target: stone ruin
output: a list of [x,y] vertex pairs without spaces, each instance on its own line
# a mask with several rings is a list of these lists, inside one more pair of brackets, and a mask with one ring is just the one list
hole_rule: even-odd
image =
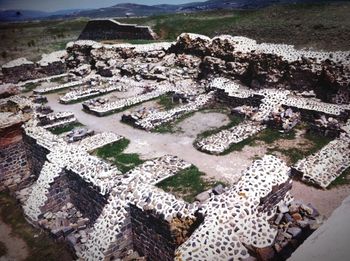
[[[51,69],[38,79],[38,67],[29,62],[17,63],[3,67],[5,86],[21,89],[28,82],[48,82],[56,77],[66,77],[68,81],[34,89],[35,93],[40,95],[70,89],[58,98],[62,105],[80,101],[83,111],[101,117],[128,109],[132,106],[169,94],[182,98],[185,102],[171,109],[124,113],[123,120],[148,131],[217,102],[225,104],[245,116],[242,123],[196,141],[193,145],[199,150],[218,155],[226,151],[229,147],[257,134],[269,126],[273,126],[283,131],[291,131],[299,121],[307,122],[321,133],[332,132],[335,139],[317,152],[291,166],[274,156],[267,154],[243,171],[238,182],[200,202],[189,203],[156,187],[159,182],[191,167],[191,163],[170,155],[148,160],[124,174],[115,166],[93,155],[96,149],[124,138],[116,133],[95,133],[91,130],[76,130],[64,137],[52,134],[49,129],[75,122],[75,114],[68,112],[56,112],[35,102],[35,97],[10,96],[0,100],[1,152],[0,156],[1,188],[11,190],[21,203],[27,220],[32,224],[48,231],[58,240],[65,240],[79,260],[109,260],[126,258],[134,251],[150,260],[268,260],[288,258],[298,245],[322,223],[322,218],[313,206],[293,200],[290,194],[293,176],[298,175],[306,182],[325,188],[346,169],[350,168],[349,52],[326,53],[298,50],[286,45],[257,44],[254,40],[241,37],[222,36],[211,39],[201,35],[181,34],[175,43],[159,43],[144,45],[117,44],[107,45],[90,41],[78,41],[68,44],[64,61],[65,71]],[[107,93],[114,94],[105,98],[96,97]],[[14,78],[23,71],[24,79]]]
[[130,39],[141,40],[154,40],[158,38],[151,28],[147,26],[140,26],[133,24],[127,24],[121,23],[113,19],[97,19],[89,21],[77,39],[82,40],[92,40],[96,41],[107,40]]

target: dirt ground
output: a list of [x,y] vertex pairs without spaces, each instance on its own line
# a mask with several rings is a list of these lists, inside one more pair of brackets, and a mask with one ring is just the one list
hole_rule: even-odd
[[[267,153],[267,146],[259,143],[255,146],[245,146],[242,151],[235,151],[227,155],[219,156],[210,155],[200,152],[193,147],[193,142],[197,134],[209,129],[216,128],[227,124],[229,120],[226,114],[218,113],[207,113],[199,112],[179,123],[180,132],[174,134],[162,133],[152,133],[137,129],[121,122],[120,121],[123,112],[105,117],[97,117],[83,112],[81,104],[65,105],[58,103],[58,94],[48,94],[48,105],[56,111],[72,111],[80,122],[88,127],[93,129],[98,132],[114,132],[123,136],[130,140],[130,144],[125,153],[138,153],[142,159],[150,159],[168,154],[177,156],[197,166],[199,170],[207,174],[207,178],[213,178],[218,181],[223,181],[230,184],[236,183],[240,177],[242,171],[246,169],[255,159],[261,157]],[[314,205],[324,215],[328,217],[333,211],[350,192],[350,186],[337,187],[329,190],[323,190],[308,186],[295,180],[292,192],[293,196],[297,199]],[[308,147],[307,143],[300,133],[297,133],[295,140],[280,140],[270,146],[282,145],[288,147],[303,146]]]
[[16,237],[11,234],[11,228],[10,226],[6,224],[0,219],[0,241],[4,243],[7,249],[7,254],[4,256],[0,257],[0,261],[18,261],[25,260],[28,256],[28,248],[25,242],[20,238]]

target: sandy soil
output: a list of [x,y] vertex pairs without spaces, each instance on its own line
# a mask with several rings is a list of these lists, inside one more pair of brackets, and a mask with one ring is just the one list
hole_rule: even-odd
[[12,235],[11,232],[11,227],[6,224],[0,219],[0,241],[4,243],[6,245],[8,252],[5,256],[0,257],[0,261],[18,261],[25,260],[28,256],[28,248],[25,242],[21,239]]
[[[139,153],[143,159],[149,159],[168,154],[175,155],[197,166],[199,170],[206,173],[208,177],[227,182],[233,184],[238,181],[242,171],[244,170],[253,162],[254,158],[261,157],[266,153],[266,146],[245,146],[242,151],[233,152],[227,155],[221,156],[215,156],[206,154],[198,151],[192,145],[196,135],[197,134],[208,129],[222,126],[228,122],[228,117],[224,114],[216,113],[204,114],[200,112],[195,113],[192,117],[186,119],[178,125],[183,130],[175,134],[168,134],[152,133],[137,129],[120,122],[121,117],[123,113],[120,113],[105,117],[97,117],[83,112],[81,104],[65,105],[57,103],[57,94],[51,94],[47,96],[50,105],[56,111],[72,111],[81,123],[98,132],[109,131],[122,135],[131,141],[126,153]],[[332,212],[350,192],[350,186],[345,186],[328,190],[320,190],[306,185],[299,182],[294,182],[292,193],[294,197],[307,203],[312,203],[324,215],[328,217]],[[295,147],[305,142],[298,132],[296,140],[288,141],[289,140],[279,141],[284,143],[279,145]]]
[[342,201],[350,194],[350,185],[345,185],[332,188],[333,189],[324,190],[313,187],[297,181],[294,181],[291,193],[296,198],[294,199],[300,200],[306,203],[311,203],[320,213],[328,218],[330,216],[334,209],[341,205]]

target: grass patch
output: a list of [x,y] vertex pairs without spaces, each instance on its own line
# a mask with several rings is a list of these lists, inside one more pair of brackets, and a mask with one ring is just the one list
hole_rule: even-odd
[[35,83],[31,82],[30,83],[26,83],[23,87],[22,91],[23,93],[27,93],[31,91],[32,91],[39,86],[41,85],[39,83]]
[[74,128],[79,127],[85,126],[84,125],[78,122],[75,123],[73,123],[66,125],[65,126],[51,129],[50,128],[50,132],[56,135],[57,135],[67,132],[72,131]]
[[1,218],[3,222],[11,226],[12,232],[14,235],[19,237],[25,241],[28,247],[29,253],[27,261],[47,261],[60,260],[64,261],[73,260],[72,256],[65,245],[59,242],[55,242],[52,238],[49,237],[48,233],[30,226],[26,221],[23,215],[22,209],[16,204],[16,200],[9,196],[7,193],[1,192],[0,195],[0,210]]
[[50,82],[60,84],[58,85],[62,84],[67,83],[68,79],[67,76],[61,76],[63,77],[52,78],[50,81]]
[[[201,12],[169,14],[144,17],[127,18],[123,19],[118,18],[118,22],[151,26],[160,37],[160,41],[169,40],[175,40],[180,33],[187,32],[205,34],[211,37],[223,34],[240,35],[252,38],[260,42],[267,42],[293,44],[299,47],[333,50],[348,50],[349,28],[350,21],[349,16],[349,3],[344,2],[306,5],[299,4],[293,5],[274,5],[266,8],[250,10],[220,10]],[[0,26],[0,32],[2,43],[0,47],[1,59],[1,64],[20,57],[26,57],[30,60],[40,59],[41,54],[63,49],[68,42],[77,39],[89,18],[78,18],[76,19],[64,19],[44,21],[35,21],[11,23],[4,22]],[[156,41],[133,40],[128,42],[135,44],[144,44]],[[35,43],[35,46],[28,46],[28,42]],[[115,16],[114,12],[109,14],[109,18]]]
[[123,173],[125,173],[139,165],[143,163],[144,161],[140,159],[138,154],[134,153],[128,154],[123,153],[123,152],[128,146],[130,142],[130,141],[126,139],[122,139],[114,143],[106,145],[101,148],[97,149],[96,152],[97,156],[98,156],[112,163],[117,166],[118,169]]
[[5,256],[7,254],[8,250],[6,246],[3,242],[0,241],[0,257]]
[[350,167],[346,169],[345,169],[343,173],[338,177],[329,185],[327,189],[330,189],[339,186],[343,185],[347,185],[350,184]]
[[161,107],[162,105],[163,109],[168,110],[175,108],[178,104],[173,102],[172,99],[173,98],[169,95],[166,94],[162,95],[158,98],[157,102]]
[[202,192],[207,190],[219,184],[226,185],[222,182],[207,181],[202,177],[206,174],[199,171],[198,168],[193,165],[191,167],[181,171],[176,175],[168,178],[164,180],[157,184],[157,186],[165,191],[170,192],[183,199],[188,202],[194,202],[195,196]]
[[266,128],[255,136],[248,138],[236,144],[231,145],[230,148],[220,155],[225,155],[230,153],[234,151],[240,151],[246,146],[257,146],[257,141],[261,141],[265,143],[266,144],[271,144],[278,140],[282,139],[286,139],[291,140],[295,138],[295,133],[293,130],[287,133],[283,133],[281,132],[276,129]]
[[260,132],[256,138],[256,139],[264,142],[267,144],[271,144],[278,140],[283,139],[291,140],[295,139],[295,132],[294,130],[290,131],[287,133],[280,132],[279,130],[270,128],[267,128]]
[[[310,142],[308,144],[312,144],[310,148],[304,149],[297,147],[285,149],[277,147],[269,148],[268,151],[270,153],[276,152],[276,151],[281,153],[286,156],[287,156],[291,164],[295,164],[298,161],[318,151],[328,144],[332,139],[327,137],[316,134],[309,131],[305,134],[305,138]],[[303,145],[298,144],[301,146]]]

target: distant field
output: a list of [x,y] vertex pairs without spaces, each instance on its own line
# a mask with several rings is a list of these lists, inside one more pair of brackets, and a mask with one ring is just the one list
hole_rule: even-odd
[[[185,14],[178,14],[154,16],[142,18],[130,18],[120,19],[121,22],[149,25],[156,31],[162,40],[174,40],[181,32],[191,32],[213,36],[221,34],[241,35],[253,38],[261,42],[269,42],[293,44],[300,48],[309,48],[329,50],[349,50],[350,28],[350,3],[333,4],[273,6],[264,9],[245,11],[238,11],[226,10]],[[0,49],[0,63],[23,56],[36,61],[41,54],[64,48],[67,42],[76,39],[87,21],[86,17],[81,19],[19,23],[14,24],[0,23],[1,44]]]

